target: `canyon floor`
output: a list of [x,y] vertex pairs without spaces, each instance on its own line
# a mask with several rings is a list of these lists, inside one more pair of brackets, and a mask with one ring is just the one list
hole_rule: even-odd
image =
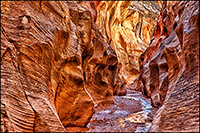
[[152,107],[150,103],[150,99],[144,96],[141,92],[133,90],[129,89],[131,88],[126,88],[127,92],[128,93],[124,96],[114,96],[113,101],[114,99],[113,103],[105,103],[100,105],[95,108],[95,112],[92,117],[90,121],[87,125],[86,127],[70,127],[66,128],[67,133],[68,132],[147,132],[149,128],[151,125],[152,118],[155,113],[157,110],[156,108]]

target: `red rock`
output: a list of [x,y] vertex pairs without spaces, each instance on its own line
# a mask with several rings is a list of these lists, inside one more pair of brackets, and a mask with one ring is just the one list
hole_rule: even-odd
[[123,84],[118,77],[118,63],[116,55],[112,48],[104,42],[101,34],[93,23],[92,16],[89,10],[74,2],[58,1],[2,1],[1,4],[1,99],[1,127],[1,131],[18,132],[41,132],[63,132],[67,126],[85,126],[90,119],[94,111],[94,103],[109,99],[111,101],[114,91],[119,91]]
[[101,1],[76,1],[77,3],[85,7],[91,12],[92,15],[92,19],[95,23],[96,20],[97,14],[97,7],[100,2]]
[[144,1],[101,1],[97,7],[97,18],[96,22],[98,26],[104,37],[104,39],[115,51],[117,55],[118,60],[121,66],[120,73],[120,78],[128,84],[130,83],[139,76],[140,67],[139,66],[139,57],[145,50],[149,45],[150,40],[153,34],[156,23],[160,10],[160,2]]
[[154,35],[150,45],[140,58],[140,75],[135,82],[137,85],[137,89],[142,91],[146,95],[150,97],[153,105],[160,108],[154,117],[153,123],[149,131],[156,132],[180,132],[184,131],[189,132],[199,132],[199,63],[199,2],[195,1],[191,2],[181,1],[174,2],[166,1],[168,2],[163,2],[162,11],[157,23]]
[[[77,131],[141,131],[145,125],[145,131],[151,121],[155,111],[150,112],[151,116],[146,115],[141,99],[133,100],[135,95],[127,95],[125,101],[123,97],[115,97],[116,103],[113,99],[113,95],[126,95],[126,83],[131,83],[139,75],[133,86],[151,99],[152,105],[159,108],[153,119],[152,125],[149,131],[156,132],[199,132],[199,1],[194,1],[190,2],[186,1],[144,2],[132,2],[112,1],[108,2],[90,1],[79,1],[75,2],[61,1],[2,1],[1,6],[1,101],[1,132],[54,132]],[[160,3],[163,3],[160,16],[157,19],[160,9]],[[115,119],[122,124],[121,126],[112,120]],[[110,121],[110,125],[105,127],[105,124]],[[123,119],[127,117],[128,125]],[[90,120],[90,125],[91,126],[85,127]],[[97,110],[96,115],[93,115],[95,109]],[[132,125],[138,123],[144,125]],[[92,114],[94,119],[91,120]],[[95,106],[99,104],[103,106]]]

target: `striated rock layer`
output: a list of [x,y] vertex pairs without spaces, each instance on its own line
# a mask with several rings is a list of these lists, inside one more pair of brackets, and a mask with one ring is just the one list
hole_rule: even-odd
[[101,1],[74,1],[76,2],[82,6],[86,7],[91,13],[93,22],[97,21],[96,20],[97,14],[97,7],[100,2]]
[[155,23],[156,25],[157,18],[160,12],[160,6],[162,2],[144,1],[101,1],[97,7],[97,17],[96,22],[100,30],[104,36],[105,41],[110,44],[110,45],[115,51],[117,55],[120,65],[121,63],[120,78],[123,79],[126,83],[130,83],[139,76],[139,57],[145,50],[149,45],[150,40],[154,31]]
[[141,91],[146,95],[150,97],[153,105],[160,108],[154,117],[153,123],[149,131],[157,131],[161,132],[165,131],[176,132],[184,131],[189,132],[199,132],[199,2],[197,1],[188,2],[184,1],[178,1],[174,2],[168,1],[163,3],[161,15],[159,16],[155,31],[155,33],[150,45],[145,52],[141,55],[140,60],[140,68],[141,72],[139,78],[134,82],[137,84],[136,88]]
[[22,132],[33,131],[38,132],[42,131],[51,132],[65,131],[65,127],[70,126],[85,126],[90,119],[94,111],[93,107],[95,103],[105,100],[112,100],[113,93],[120,95],[125,93],[124,89],[124,85],[117,74],[119,70],[117,58],[115,53],[110,46],[103,41],[103,37],[96,27],[93,23],[92,16],[89,10],[74,2],[54,1],[45,1],[41,2],[31,1],[3,1],[1,4],[1,131],[7,131]]

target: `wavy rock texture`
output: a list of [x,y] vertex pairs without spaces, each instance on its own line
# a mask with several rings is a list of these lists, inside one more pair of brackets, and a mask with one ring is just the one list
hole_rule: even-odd
[[157,23],[154,36],[151,43],[149,48],[144,52],[140,58],[140,68],[141,72],[139,78],[136,80],[137,86],[136,88],[151,98],[153,105],[157,107],[161,106],[160,108],[154,117],[153,123],[149,131],[157,131],[162,132],[166,131],[175,132],[179,132],[183,131],[190,132],[199,132],[199,2],[195,1],[191,2],[181,1],[174,2],[166,1],[168,2],[163,2],[162,11]]
[[98,4],[97,11],[97,18],[96,22],[101,32],[103,33],[105,41],[114,49],[117,55],[120,65],[121,63],[120,78],[123,79],[126,83],[130,83],[139,76],[139,57],[145,50],[149,45],[150,40],[153,33],[157,18],[160,12],[160,8],[161,2],[143,1],[102,1]]
[[2,1],[1,6],[1,81],[1,131],[11,131],[18,132],[33,131],[37,132],[41,131],[52,132],[65,131],[65,126],[85,126],[90,119],[94,111],[93,109],[94,103],[108,99],[112,99],[113,94],[120,94],[125,93],[124,89],[124,85],[117,75],[119,68],[116,54],[108,44],[104,43],[103,38],[101,34],[93,23],[92,16],[89,10],[73,2],[55,1],[32,2],[32,1],[25,2],[19,1]]
[[100,2],[101,1],[74,1],[76,2],[82,6],[86,7],[91,13],[93,22],[97,21],[96,20],[97,14],[97,7]]

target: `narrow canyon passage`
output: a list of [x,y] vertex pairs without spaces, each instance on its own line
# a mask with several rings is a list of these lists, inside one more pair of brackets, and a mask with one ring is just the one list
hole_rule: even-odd
[[[161,7],[162,3],[150,2],[142,2],[128,1],[122,2],[118,1],[114,2],[110,1],[111,2],[100,1],[102,2],[79,2],[79,4],[83,5],[91,11],[93,19],[96,23],[98,27],[103,34],[105,42],[109,43],[116,53],[119,64],[121,64],[119,73],[120,79],[122,79],[127,85],[132,83],[139,74],[139,57],[145,50],[148,46],[151,38],[153,34],[156,23]],[[67,127],[66,130],[69,131],[78,131],[101,132],[135,132],[147,132],[151,125],[152,118],[158,108],[153,108],[151,105],[150,99],[141,93],[141,91],[135,91],[133,86],[130,86],[128,90],[126,86],[125,89],[127,93],[122,96],[113,96],[113,101],[106,101],[102,103],[96,104],[94,112],[91,119],[88,124],[84,128],[74,127]],[[89,96],[92,97],[92,92]]]
[[66,131],[73,132],[87,132],[85,131],[92,132],[147,132],[151,124],[153,117],[153,116],[157,110],[157,109],[152,107],[149,98],[145,97],[141,92],[132,90],[127,88],[127,92],[126,96],[114,96],[113,99],[113,103],[106,103],[102,104],[95,108],[95,112],[92,117],[90,121],[87,125],[86,127],[68,127],[67,126]]
[[199,1],[1,1],[1,132],[199,132],[199,22]]

